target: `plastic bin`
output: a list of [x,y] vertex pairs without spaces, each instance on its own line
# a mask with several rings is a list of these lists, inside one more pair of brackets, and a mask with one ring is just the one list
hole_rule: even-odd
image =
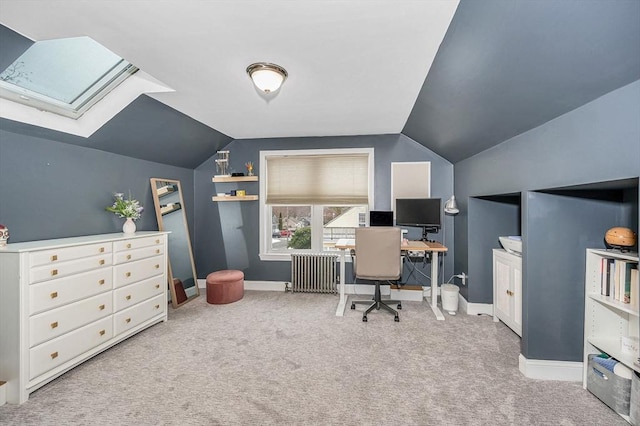
[[588,357],[587,384],[587,389],[617,413],[628,416],[630,414],[631,380],[617,375],[604,366],[593,360],[598,356],[591,353]]
[[455,285],[451,284],[443,284],[441,287],[441,295],[442,307],[444,311],[451,313],[455,313],[458,309],[458,301],[459,287]]

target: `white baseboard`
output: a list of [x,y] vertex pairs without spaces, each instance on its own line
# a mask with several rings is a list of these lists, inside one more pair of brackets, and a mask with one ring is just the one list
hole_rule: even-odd
[[249,281],[245,280],[244,285],[245,290],[270,291],[279,291],[283,292],[286,291],[287,282],[267,281]]
[[543,360],[532,360],[526,359],[521,353],[519,356],[519,371],[526,377],[534,379],[565,381],[574,381],[581,382],[583,379],[583,362]]
[[481,315],[485,314],[493,317],[493,304],[488,304],[470,303],[461,295],[459,295],[459,311],[466,313],[468,315]]
[[0,406],[3,406],[6,402],[6,389],[7,387],[5,382],[4,381],[0,381]]

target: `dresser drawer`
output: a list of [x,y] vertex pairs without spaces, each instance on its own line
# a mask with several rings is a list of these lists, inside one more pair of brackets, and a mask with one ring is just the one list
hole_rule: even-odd
[[110,290],[113,288],[112,268],[102,268],[97,270],[84,273],[68,277],[49,281],[29,286],[29,295],[30,315],[54,308]]
[[65,262],[30,268],[30,283],[40,282],[78,273],[92,270],[108,266],[112,264],[112,254],[89,257]]
[[153,237],[149,237],[132,239],[117,241],[114,244],[114,251],[119,252],[146,247],[157,246],[163,246],[163,238],[156,236]]
[[51,339],[62,335],[70,331],[109,315],[113,312],[113,302],[111,293],[107,292],[90,298],[73,303],[32,316],[29,320],[30,334],[30,348]]
[[114,314],[114,335],[116,336],[144,322],[149,319],[165,312],[166,308],[165,295],[159,295],[154,297],[125,310]]
[[158,275],[158,276],[148,279],[123,287],[119,288],[114,291],[114,311],[118,311],[133,306],[138,303],[151,297],[160,294],[164,291],[166,291],[167,283],[165,275]]
[[130,262],[159,255],[164,253],[164,246],[151,246],[149,247],[144,247],[139,249],[135,249],[119,252],[114,253],[114,264],[120,264]]
[[52,265],[63,262],[99,255],[107,254],[112,252],[112,243],[102,243],[53,249],[34,252],[30,254],[30,265],[33,266]]
[[30,380],[58,366],[91,349],[109,340],[113,335],[113,328],[112,317],[109,316],[44,343],[35,347],[30,350],[29,375]]
[[148,278],[165,273],[166,269],[164,256],[155,256],[155,257],[143,259],[138,261],[114,266],[114,288],[120,287]]

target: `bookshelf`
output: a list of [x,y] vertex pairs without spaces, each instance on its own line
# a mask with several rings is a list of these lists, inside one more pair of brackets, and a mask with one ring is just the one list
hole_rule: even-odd
[[[587,389],[588,355],[605,353],[619,361],[631,369],[640,372],[640,365],[638,361],[639,353],[623,349],[623,339],[628,349],[628,338],[635,339],[636,348],[640,337],[640,307],[638,301],[640,287],[637,281],[631,283],[632,300],[636,303],[625,303],[616,299],[612,292],[610,296],[602,295],[603,259],[610,259],[616,261],[630,263],[638,268],[638,253],[624,253],[619,250],[587,249],[586,254],[585,289],[585,316],[583,374],[583,387]],[[628,421],[628,415],[623,417]]]

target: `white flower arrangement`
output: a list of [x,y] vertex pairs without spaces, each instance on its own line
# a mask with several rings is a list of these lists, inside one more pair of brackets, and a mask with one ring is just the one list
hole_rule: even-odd
[[140,218],[141,214],[144,209],[142,205],[136,200],[131,198],[131,193],[128,199],[124,199],[124,193],[114,193],[114,201],[113,205],[106,207],[105,210],[114,213],[121,218],[130,218],[136,220]]

